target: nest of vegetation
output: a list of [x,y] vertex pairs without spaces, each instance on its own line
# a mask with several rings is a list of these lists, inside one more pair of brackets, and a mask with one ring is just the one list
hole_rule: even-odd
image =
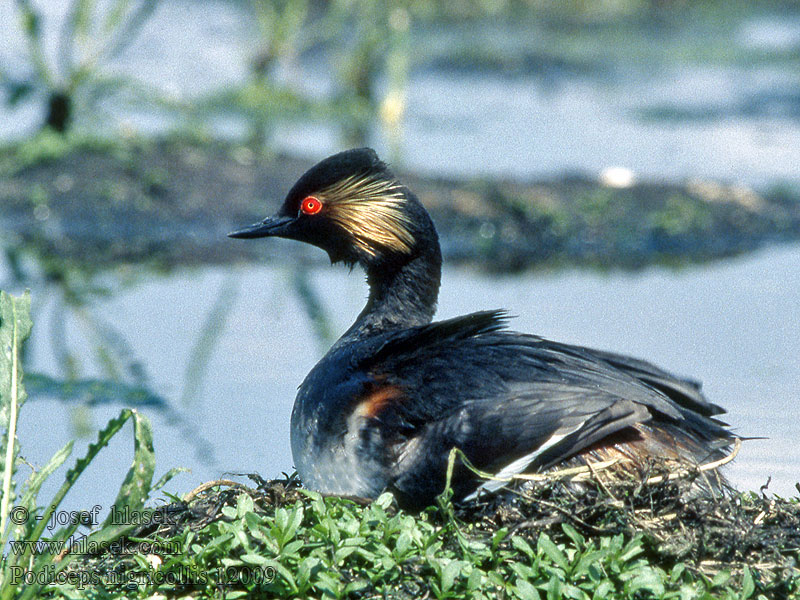
[[722,570],[738,572],[745,566],[759,571],[766,581],[779,581],[798,574],[798,551],[800,547],[800,502],[796,499],[785,499],[752,492],[741,493],[723,483],[712,488],[696,481],[701,473],[673,479],[660,475],[650,476],[651,484],[638,479],[605,481],[600,477],[589,478],[579,486],[565,479],[546,480],[484,501],[459,508],[457,515],[465,521],[474,522],[481,530],[494,531],[501,527],[509,527],[512,534],[524,530],[545,531],[554,539],[563,538],[561,525],[567,523],[588,537],[643,534],[648,549],[655,561],[662,564],[684,563],[710,577]]
[[[674,466],[655,462],[645,477],[602,477],[602,468],[582,467],[533,477],[536,481],[514,482],[504,491],[461,506],[442,501],[439,507],[425,512],[435,521],[460,523],[462,531],[478,539],[490,539],[500,528],[508,528],[510,539],[514,534],[534,539],[543,531],[555,542],[568,542],[564,525],[569,525],[587,538],[618,536],[642,536],[649,561],[664,567],[679,564],[710,577],[724,570],[740,575],[746,567],[774,592],[800,575],[797,562],[800,548],[800,499],[785,499],[755,492],[739,493],[718,477],[715,469],[674,471]],[[251,497],[255,512],[273,516],[278,508],[312,502],[295,477],[268,481],[250,474],[254,487],[227,480],[209,482],[186,495],[182,501],[156,508],[158,516],[129,537],[134,540],[172,538],[188,531],[198,531],[215,521],[228,519],[243,492]],[[115,555],[111,553],[83,558],[81,562],[103,571],[122,570],[137,546],[133,542]],[[350,501],[365,505],[369,502],[351,497]],[[398,510],[394,504],[386,510],[391,515]]]

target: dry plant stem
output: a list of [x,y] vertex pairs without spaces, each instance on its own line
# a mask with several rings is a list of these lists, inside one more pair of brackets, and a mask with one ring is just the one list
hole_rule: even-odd
[[207,482],[204,483],[187,493],[183,498],[183,502],[187,504],[189,503],[201,493],[211,488],[221,486],[226,486],[237,489],[240,489],[244,491],[251,491],[251,489],[240,483],[230,480],[219,479]]
[[612,501],[612,504],[616,506],[622,506],[622,502],[617,498],[605,484],[600,477],[597,476],[597,472],[595,468],[593,468],[592,463],[587,462],[587,466],[592,474],[595,482],[596,482]]
[[575,467],[545,473],[519,474],[512,475],[508,478],[502,478],[490,477],[488,478],[504,481],[520,480],[531,481],[548,481],[570,477],[577,481],[595,476],[597,471],[604,470],[620,462],[622,459],[612,459],[612,460],[597,462],[585,466]]
[[[592,525],[581,519],[571,512],[558,505],[541,499],[537,499],[536,502],[554,510],[564,515],[570,521],[574,522],[596,534],[602,534],[607,532],[603,529]],[[541,519],[537,521],[530,520],[523,522],[515,526],[511,531],[512,534],[523,528],[543,524],[541,523],[547,519]]]
[[[569,477],[576,481],[580,481],[591,478],[599,483],[610,497],[615,498],[598,478],[598,473],[620,462],[630,462],[624,459],[614,459],[608,461],[589,463],[584,466],[547,472],[539,474],[514,474],[505,479],[487,475],[487,479],[502,481],[522,480],[529,481],[550,481]],[[726,456],[718,460],[689,469],[684,469],[666,476],[662,475],[651,477],[645,480],[642,484],[647,485],[656,484],[666,480],[670,481],[698,473],[705,473],[716,469],[734,460],[740,450],[742,442],[741,438],[735,438],[733,450]],[[480,471],[478,475],[484,475]]]
[[672,473],[667,476],[660,475],[649,478],[644,483],[649,485],[659,483],[665,480],[670,481],[696,473],[704,473],[718,468],[732,461],[738,454],[740,450],[742,442],[740,438],[735,438],[734,443],[734,447],[730,454],[716,461],[704,464],[699,466],[694,469],[685,469],[676,473]]
[[774,498],[768,507],[767,511],[761,511],[756,517],[753,522],[754,525],[759,525],[763,521],[765,517],[772,513],[774,511],[775,503]]

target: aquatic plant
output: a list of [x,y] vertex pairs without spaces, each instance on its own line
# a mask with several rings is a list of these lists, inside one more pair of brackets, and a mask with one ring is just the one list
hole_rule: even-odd
[[[125,409],[99,432],[97,439],[66,473],[64,482],[52,498],[43,503],[38,498],[41,488],[69,458],[73,448],[72,440],[54,454],[44,467],[35,468],[22,484],[18,479],[20,466],[29,464],[21,457],[17,428],[20,411],[26,399],[21,356],[23,344],[31,333],[30,294],[15,298],[0,290],[0,425],[3,431],[0,453],[0,469],[2,480],[2,497],[0,501],[0,548],[4,549],[0,570],[0,598],[34,598],[50,583],[58,581],[58,577],[74,558],[69,549],[78,542],[99,548],[134,529],[140,523],[130,520],[120,522],[113,515],[126,514],[146,514],[144,505],[152,491],[161,487],[180,470],[172,469],[153,486],[152,480],[155,463],[150,423],[145,416],[132,409]],[[87,536],[75,536],[82,525],[94,525],[95,514],[87,511],[70,513],[68,520],[61,519],[63,511],[58,511],[63,499],[97,455],[122,428],[128,420],[133,423],[134,459],[108,516],[99,527]]]
[[[202,116],[223,112],[245,117],[251,145],[258,150],[269,149],[276,125],[296,121],[316,121],[333,123],[340,127],[348,145],[365,144],[373,123],[381,122],[390,135],[397,136],[405,107],[405,90],[410,62],[410,34],[412,15],[406,5],[411,3],[374,2],[370,0],[335,0],[312,10],[307,0],[251,0],[247,14],[255,25],[260,47],[250,58],[250,78],[241,84],[210,95],[198,102],[196,108]],[[297,59],[310,51],[314,53],[314,60],[324,65],[330,90],[320,94],[319,86],[300,85],[301,77],[279,76],[278,68],[281,64],[290,72],[297,69]]]
[[13,106],[26,99],[45,98],[45,108],[42,126],[60,133],[68,131],[77,112],[97,111],[100,100],[123,91],[133,92],[141,98],[147,95],[143,83],[105,74],[103,66],[117,56],[133,41],[157,5],[157,0],[117,0],[103,5],[92,0],[71,0],[61,31],[56,57],[50,57],[45,50],[43,16],[31,0],[16,0],[20,27],[27,43],[30,72],[22,80],[0,70],[0,83],[7,90],[8,103]]
[[[344,123],[345,145],[352,146],[367,144],[371,122],[377,117],[391,135],[397,136],[405,107],[405,99],[410,61],[410,39],[412,15],[407,2],[373,2],[369,0],[336,0],[331,2],[328,15],[329,27],[339,33],[331,41],[337,89],[336,104],[351,107],[350,119]],[[385,90],[381,91],[379,84],[380,75],[385,77]]]

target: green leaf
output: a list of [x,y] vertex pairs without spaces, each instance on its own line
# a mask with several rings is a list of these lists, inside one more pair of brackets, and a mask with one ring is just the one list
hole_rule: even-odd
[[273,567],[278,574],[283,578],[290,587],[290,588],[293,593],[296,592],[297,588],[294,576],[290,570],[280,563],[274,560],[268,559],[265,565]]
[[602,551],[588,551],[581,554],[576,565],[572,568],[571,577],[576,578],[586,574],[590,576],[596,575],[600,572],[597,567],[601,564],[606,553]]
[[[69,556],[64,558],[59,561],[55,561],[53,555],[49,553],[42,553],[33,557],[33,564],[30,568],[30,572],[38,575],[43,573],[47,577],[55,578],[57,574],[63,571],[71,562]],[[39,579],[47,580],[44,578],[37,578],[35,583],[24,587],[21,594],[16,597],[20,600],[28,600],[35,597],[39,597],[41,588],[45,586],[38,583]],[[68,527],[60,530],[53,539],[58,539],[64,541],[68,541],[77,529],[79,525],[77,522]],[[11,587],[13,590],[13,583]]]
[[[148,471],[151,479],[154,460],[149,422],[135,411],[125,408],[117,418],[110,420],[105,428],[99,432],[97,442],[90,444],[84,457],[77,460],[75,464],[66,474],[64,482],[46,508],[39,523],[27,539],[34,542],[40,539],[52,515],[80,476],[92,461],[129,419],[134,418],[135,455],[134,462],[117,498],[115,505],[122,509],[126,506],[132,506],[131,501],[137,502],[140,495],[149,491]],[[107,542],[134,528],[136,524],[111,525],[110,521],[114,518],[113,510],[102,526],[89,537],[92,543]],[[30,551],[14,554],[8,566],[27,563]],[[127,488],[132,494],[131,498],[125,497],[124,492]]]
[[291,514],[287,529],[285,535],[285,540],[291,539],[295,536],[296,532],[302,523],[304,515],[304,510],[302,504],[297,504]]
[[743,600],[750,598],[753,594],[755,590],[755,584],[749,566],[745,565],[743,570],[742,583],[742,587],[740,597]]
[[184,472],[190,472],[190,469],[183,467],[173,467],[158,480],[152,487],[152,492],[158,491],[165,485],[173,478],[177,475]]
[[672,570],[670,574],[670,580],[673,584],[680,580],[684,573],[686,569],[686,565],[684,563],[680,563],[675,565]]
[[59,379],[40,373],[29,372],[26,377],[27,381],[27,390],[30,397],[37,398],[42,396],[57,397],[59,401],[72,402],[89,407],[116,404],[131,408],[140,408],[149,407],[164,411],[169,410],[168,402],[145,387],[109,379],[87,378],[69,379],[65,380]]
[[547,600],[561,600],[562,596],[562,582],[557,576],[553,575],[548,583],[547,588]]
[[492,584],[499,587],[504,587],[505,583],[503,576],[499,571],[491,571],[487,573],[487,580]]
[[615,590],[615,586],[612,582],[607,579],[601,581],[595,590],[593,598],[598,599],[609,597],[613,597],[613,593]]
[[16,400],[16,411],[26,398],[22,382],[22,371],[20,361],[20,354],[23,342],[29,337],[33,323],[30,318],[30,295],[27,291],[22,297],[16,298],[0,290],[0,400],[0,427],[8,430],[10,425],[9,419],[12,408],[11,401]]
[[367,588],[369,582],[363,579],[359,579],[349,583],[345,586],[344,591],[345,594],[354,594]]
[[[154,466],[152,435],[148,421],[136,412],[126,408],[117,419],[112,419],[104,430],[98,433],[98,442],[89,445],[86,455],[67,471],[64,482],[41,515],[37,515],[38,522],[31,531],[27,529],[27,523],[21,523],[15,529],[15,539],[29,543],[23,551],[11,554],[3,564],[2,598],[7,598],[16,593],[14,586],[7,583],[7,570],[22,564],[33,574],[47,572],[49,576],[57,574],[67,567],[73,557],[68,554],[56,562],[53,555],[45,552],[34,555],[35,545],[41,538],[53,514],[76,481],[98,453],[120,429],[127,420],[133,418],[135,447],[133,464],[120,490],[115,508],[125,507],[141,509],[149,493]],[[7,429],[3,474],[2,537],[3,545],[7,540],[7,518],[12,495],[12,476],[18,450],[16,446],[16,426],[19,409],[25,398],[20,363],[21,343],[30,334],[31,324],[29,315],[30,299],[27,293],[20,301],[0,291],[0,396],[0,415]],[[69,457],[73,447],[71,441],[57,452],[41,470],[35,472],[28,478],[21,500],[22,505],[31,512],[37,512],[36,500],[43,484]],[[57,531],[48,540],[67,542],[81,524],[77,521]],[[44,584],[35,583],[23,589],[20,599],[31,598],[38,594]],[[94,540],[106,541],[113,528],[104,527],[91,536]]]
[[577,548],[583,548],[585,544],[585,540],[583,536],[576,530],[572,526],[567,523],[562,523],[562,529],[567,537],[571,539]]
[[[317,581],[315,586],[329,595],[337,598],[341,596],[342,585],[340,580],[341,576],[338,571],[320,571],[317,575]],[[278,573],[282,573],[279,569]]]
[[634,537],[625,547],[620,554],[619,559],[623,562],[627,562],[629,561],[643,552],[642,542],[641,537]]
[[509,532],[509,527],[502,527],[493,534],[492,539],[492,545],[491,543],[492,552],[496,551],[498,547],[507,536]]
[[480,569],[474,566],[467,580],[467,589],[471,591],[477,590],[481,587],[482,577],[482,573]]
[[631,594],[635,593],[641,590],[646,590],[657,596],[663,595],[665,590],[662,578],[657,570],[649,567],[642,567],[636,571],[635,576],[631,579],[626,587],[626,591]]
[[533,579],[537,576],[538,572],[538,567],[536,571],[530,565],[519,562],[514,562],[510,564],[510,568],[519,578],[526,579]]
[[723,570],[716,574],[711,582],[713,587],[720,587],[724,585],[729,581],[731,577],[731,573],[727,570]]
[[[17,505],[24,507],[32,516],[37,506],[36,501],[42,485],[65,461],[70,456],[74,443],[71,439],[66,445],[53,455],[46,465],[39,470],[31,474],[26,483],[25,490]],[[23,538],[26,524],[19,524],[12,529],[14,538],[19,540]]]
[[243,492],[237,497],[236,514],[236,518],[240,519],[244,517],[249,513],[252,513],[254,510],[254,503],[252,498],[247,492]]
[[456,578],[462,570],[464,565],[463,561],[453,560],[442,567],[440,578],[442,591],[446,593],[453,587]]
[[281,507],[276,510],[275,515],[275,523],[278,530],[282,533],[287,529],[289,521],[289,517],[287,509]]
[[286,557],[290,557],[298,552],[302,548],[305,546],[305,542],[302,540],[295,540],[285,545],[281,551],[281,554]]
[[19,452],[16,432],[19,410],[26,397],[23,381],[23,374],[21,364],[21,351],[23,342],[29,337],[32,326],[30,315],[30,295],[27,291],[21,298],[15,298],[0,290],[0,425],[5,433],[5,448],[1,448],[3,462],[2,485],[2,501],[0,501],[0,537],[5,544],[7,522],[15,494],[12,484],[13,477]]
[[515,587],[513,590],[515,595],[522,600],[540,600],[540,594],[532,584],[522,579],[518,579]]
[[534,557],[534,552],[528,542],[523,538],[519,536],[513,536],[511,539],[511,543],[513,547],[522,552],[530,558]]
[[[120,418],[129,418],[133,420],[134,432],[134,460],[121,486],[110,513],[99,530],[92,534],[91,539],[98,543],[110,541],[130,531],[140,524],[142,520],[147,518],[144,506],[152,489],[152,482],[155,466],[155,458],[152,437],[152,431],[150,423],[147,417],[134,410],[126,409],[120,414]],[[127,514],[137,516],[132,520],[137,522],[123,523],[115,522],[114,514]]]
[[546,534],[542,533],[540,536],[537,544],[539,552],[543,553],[554,562],[554,563],[565,571],[569,570],[569,562],[566,556],[562,551]]
[[264,566],[269,566],[273,562],[265,557],[258,554],[248,553],[242,555],[241,558],[242,562],[248,564]]
[[71,439],[67,444],[54,454],[45,466],[31,474],[26,483],[25,490],[21,498],[21,504],[28,506],[34,503],[43,484],[66,460],[71,454],[75,442]]
[[395,548],[395,555],[401,558],[405,556],[410,550],[412,546],[413,541],[410,532],[403,530],[397,538]]
[[337,549],[334,554],[334,561],[337,566],[341,565],[345,559],[355,552],[356,548],[352,546],[344,546]]
[[385,510],[389,508],[394,500],[394,495],[390,492],[385,492],[379,496],[374,502],[379,506]]

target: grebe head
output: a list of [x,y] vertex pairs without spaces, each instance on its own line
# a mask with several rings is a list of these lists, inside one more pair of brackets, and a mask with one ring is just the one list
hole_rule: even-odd
[[409,261],[425,246],[439,242],[429,216],[412,192],[400,183],[372,149],[361,148],[342,152],[326,158],[306,172],[291,189],[277,214],[251,226],[231,233],[229,237],[248,238],[274,236],[303,241],[319,247],[327,252],[332,262],[343,262],[350,265],[361,264],[367,271]]

